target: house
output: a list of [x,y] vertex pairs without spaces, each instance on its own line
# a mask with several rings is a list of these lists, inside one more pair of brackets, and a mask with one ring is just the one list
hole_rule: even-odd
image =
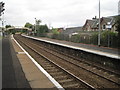
[[61,32],[63,31],[63,28],[57,28],[58,30],[56,31]]
[[[117,16],[112,16],[108,17],[104,17],[100,18],[100,27],[102,31],[106,30],[110,30],[114,32],[116,31],[115,24],[115,17]],[[98,18],[94,18],[91,20],[86,20],[86,21],[82,29],[84,30],[82,31],[98,31],[99,29],[98,30],[99,24],[99,19]],[[108,28],[108,26],[109,26],[109,27]]]
[[97,31],[98,29],[98,19],[95,19],[91,20],[86,20],[86,22],[83,27],[83,31]]

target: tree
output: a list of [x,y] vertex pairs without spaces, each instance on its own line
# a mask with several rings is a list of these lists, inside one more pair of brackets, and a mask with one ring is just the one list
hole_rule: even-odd
[[58,29],[56,28],[52,28],[52,33],[55,34],[59,34]]
[[37,34],[39,36],[49,32],[49,30],[47,26],[48,25],[38,25]]
[[5,28],[10,28],[12,26],[10,25],[6,25]]
[[40,20],[36,20],[36,24],[38,25],[43,21]]
[[116,17],[116,27],[119,34],[120,34],[120,15]]
[[34,26],[28,22],[27,22],[24,27],[31,28]]

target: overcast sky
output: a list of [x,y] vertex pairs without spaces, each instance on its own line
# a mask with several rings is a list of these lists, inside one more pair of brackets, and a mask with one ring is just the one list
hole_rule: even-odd
[[[90,19],[97,15],[98,18],[98,4],[99,0],[3,0],[4,3],[5,1],[5,13],[4,17],[6,22],[5,23],[5,24],[9,24],[15,26],[24,26],[26,22],[29,22],[33,24],[35,23],[35,18],[40,19],[42,20],[42,24],[47,24],[48,26],[55,27],[66,27],[81,26],[85,23],[86,19]],[[118,13],[118,1],[120,0],[101,0],[101,17],[104,16],[104,17],[109,16],[117,15]]]

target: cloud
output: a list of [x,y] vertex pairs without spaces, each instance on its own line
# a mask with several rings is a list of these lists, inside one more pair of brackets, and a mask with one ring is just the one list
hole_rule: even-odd
[[[101,16],[111,16],[119,14],[118,13],[118,1],[120,0],[101,0]],[[95,8],[99,7],[97,6],[96,4]]]
[[[82,26],[85,22],[86,19],[90,19],[95,16],[98,16],[98,1],[100,0],[4,0],[5,4],[5,17],[6,21],[12,24],[13,25],[17,26],[22,25],[23,27],[26,22],[30,22],[30,23],[34,24],[34,18],[41,19],[43,23],[51,24],[54,27],[62,27],[67,25],[70,26]],[[117,6],[118,0],[101,0],[101,16],[111,16],[117,14]]]

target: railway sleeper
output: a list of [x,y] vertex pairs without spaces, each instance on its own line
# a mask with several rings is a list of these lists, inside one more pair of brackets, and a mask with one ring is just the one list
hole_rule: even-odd
[[48,72],[52,75],[55,76],[56,75],[60,75],[64,73],[62,72]]
[[50,72],[58,72],[60,70],[56,69],[50,69],[46,71]]
[[68,83],[74,80],[72,79],[62,79],[64,80],[59,80],[60,83]]
[[57,69],[55,67],[45,67],[45,70]]
[[78,83],[72,83],[74,82],[70,83],[67,83],[62,86],[65,88],[76,88],[80,86]]
[[49,65],[49,62],[44,60],[40,61],[45,64],[46,63],[47,64],[48,63]]
[[54,77],[56,80],[62,80],[68,78],[70,78],[66,75],[58,75]]
[[49,64],[45,64],[46,67],[51,67],[53,66]]

